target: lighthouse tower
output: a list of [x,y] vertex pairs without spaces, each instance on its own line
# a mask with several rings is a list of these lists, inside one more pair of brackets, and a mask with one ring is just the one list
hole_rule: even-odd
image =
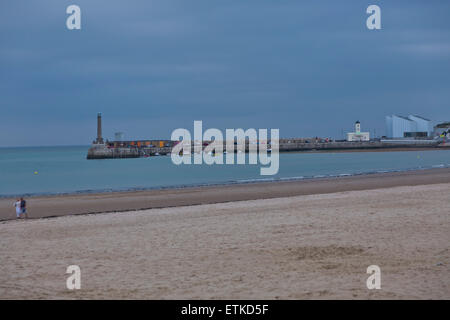
[[102,114],[100,113],[98,113],[97,118],[97,137],[95,141],[94,140],[94,144],[103,144],[104,142],[103,138],[102,137]]
[[355,124],[355,133],[357,134],[361,133],[361,125],[359,121],[356,121]]

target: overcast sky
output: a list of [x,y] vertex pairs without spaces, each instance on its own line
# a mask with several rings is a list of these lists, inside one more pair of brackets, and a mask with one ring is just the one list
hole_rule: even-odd
[[[192,130],[194,120],[203,120],[203,128],[279,128],[281,137],[315,136],[342,138],[341,132],[351,130],[354,122],[360,119],[363,131],[385,134],[384,119],[387,114],[418,114],[437,122],[450,120],[450,1],[377,1],[197,0],[120,1],[110,0],[59,0],[47,1],[1,0],[0,8],[0,146],[89,144],[96,135],[96,112],[103,112],[104,137],[111,139],[116,131],[124,131],[126,138],[169,138],[172,131],[180,126]],[[366,8],[371,4],[380,5],[382,14],[382,30],[368,30],[366,26]],[[82,14],[81,30],[67,30],[66,25],[66,7],[72,4],[80,5]]]

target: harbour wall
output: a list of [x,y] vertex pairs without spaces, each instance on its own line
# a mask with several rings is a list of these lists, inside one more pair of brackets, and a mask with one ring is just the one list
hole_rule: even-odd
[[[444,146],[437,141],[431,140],[421,140],[413,141],[409,140],[401,141],[402,140],[392,141],[387,140],[379,141],[369,141],[351,142],[345,141],[339,142],[335,141],[331,142],[305,142],[301,139],[279,139],[279,152],[286,152],[319,151],[324,151],[333,150],[337,151],[342,150],[374,149],[423,148],[438,148]],[[88,149],[87,159],[103,159],[126,158],[135,158],[152,156],[167,155],[171,153],[173,145],[166,147],[158,147],[154,146],[150,147],[111,147],[111,145],[101,144],[94,144]],[[249,144],[245,144],[245,152],[249,152]],[[271,149],[270,140],[266,148]],[[190,150],[195,150],[192,145]],[[223,150],[225,150],[225,144]]]

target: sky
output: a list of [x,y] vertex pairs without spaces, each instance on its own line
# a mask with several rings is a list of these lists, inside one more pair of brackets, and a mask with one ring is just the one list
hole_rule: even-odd
[[[204,0],[127,0],[41,0],[37,1],[1,0],[0,8],[0,146],[89,145],[96,136],[96,112],[102,112],[104,137],[112,139],[117,131],[125,132],[125,139],[168,139],[175,128],[193,129],[193,120],[203,120],[203,128],[255,128],[280,129],[280,137],[320,137],[343,138],[343,132],[351,131],[356,120],[361,121],[362,129],[378,136],[385,134],[385,116],[392,114],[417,114],[432,120],[434,124],[450,119],[450,1],[396,1]],[[381,30],[369,30],[366,26],[366,7],[376,3],[381,9]],[[66,26],[66,8],[73,3],[81,8],[81,30],[68,30]]]

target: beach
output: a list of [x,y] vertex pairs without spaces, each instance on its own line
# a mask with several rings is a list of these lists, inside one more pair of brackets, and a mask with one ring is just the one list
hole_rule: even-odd
[[[29,199],[31,216],[36,208],[48,208],[47,216],[60,216],[52,218],[0,222],[0,253],[2,269],[0,276],[0,299],[450,299],[450,173],[448,168],[419,171],[272,183],[249,184],[173,190],[156,190],[124,193],[41,197]],[[81,269],[81,290],[66,289],[66,267],[77,264]],[[377,264],[381,270],[381,290],[368,290],[366,268]],[[84,212],[87,203],[92,212],[104,210],[118,212],[78,215],[66,215]],[[2,219],[6,206],[2,198]],[[147,206],[154,209],[135,210]]]

